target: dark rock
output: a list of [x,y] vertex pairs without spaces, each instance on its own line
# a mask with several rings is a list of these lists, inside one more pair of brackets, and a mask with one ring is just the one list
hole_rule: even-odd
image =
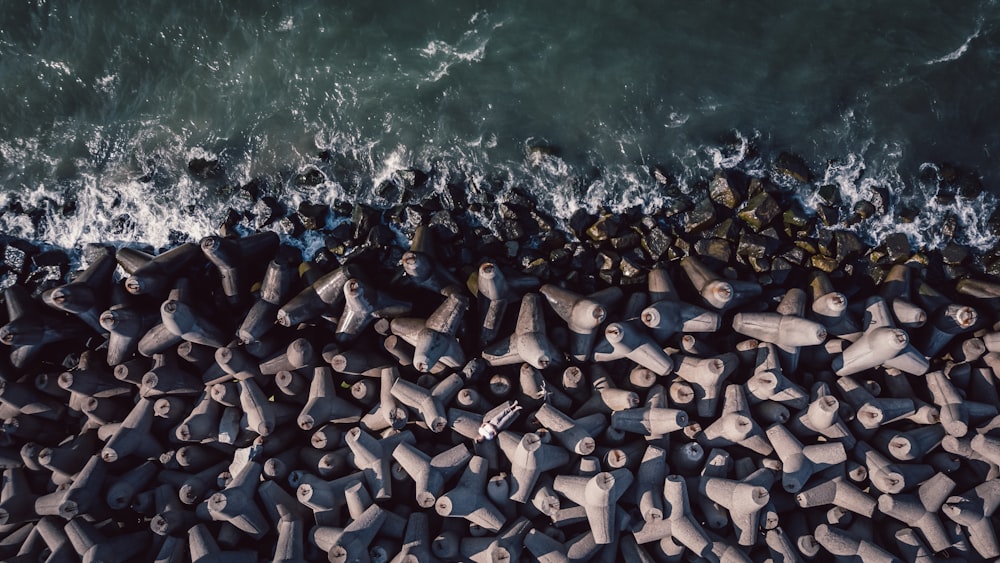
[[717,215],[715,206],[711,200],[706,197],[699,201],[696,206],[685,213],[683,219],[683,226],[686,233],[695,233],[700,232],[714,225],[717,219]]
[[30,243],[21,239],[13,239],[8,242],[4,252],[4,265],[6,269],[17,274],[22,274],[26,273],[30,264],[30,259],[39,252],[39,249]]
[[316,186],[322,184],[326,179],[325,175],[316,167],[310,167],[306,170],[296,175],[295,182],[298,186]]
[[803,249],[797,246],[794,246],[782,254],[781,257],[791,264],[802,266],[808,257],[807,252]]
[[839,208],[829,205],[823,204],[819,204],[816,208],[817,215],[823,225],[828,227],[837,224],[840,219],[840,215]]
[[777,201],[766,192],[761,192],[749,200],[746,205],[737,215],[751,227],[758,232],[771,223],[782,211]]
[[771,262],[767,257],[762,257],[750,256],[747,260],[754,271],[759,274],[765,272],[769,272],[771,268]]
[[464,186],[457,184],[448,184],[443,191],[438,194],[439,199],[442,209],[450,211],[455,211],[464,209],[468,207],[467,191]]
[[737,254],[743,256],[754,258],[761,258],[772,254],[776,248],[775,240],[750,231],[745,230],[740,233],[739,242],[737,248]]
[[830,184],[822,185],[817,191],[817,194],[824,204],[831,206],[838,206],[842,204],[841,192],[838,186]]
[[369,245],[375,248],[385,248],[394,244],[396,240],[396,236],[388,226],[382,223],[381,222],[368,231],[366,240]]
[[948,212],[942,222],[942,235],[948,239],[953,239],[956,235],[959,227],[958,218],[953,212]]
[[709,197],[716,203],[730,209],[735,209],[739,204],[743,202],[746,196],[746,192],[749,181],[746,175],[741,172],[734,170],[726,170],[724,171],[717,171],[709,186]]
[[308,201],[303,201],[298,205],[297,214],[304,228],[308,230],[316,230],[322,228],[325,224],[326,218],[330,208],[326,205],[320,204],[314,204]]
[[528,215],[534,222],[540,231],[545,232],[552,232],[556,230],[556,221],[550,216],[534,209],[529,211]]
[[818,253],[825,256],[834,256],[834,245],[835,241],[834,234],[828,230],[822,230],[817,233],[815,239]]
[[34,255],[31,260],[34,268],[55,267],[61,271],[63,276],[68,271],[70,259],[68,255],[62,250],[56,249],[52,249]]
[[836,252],[836,257],[839,262],[843,262],[847,260],[852,260],[863,254],[867,249],[866,245],[853,232],[840,230],[834,233]]
[[420,225],[424,222],[424,216],[421,210],[414,206],[404,206],[401,211],[399,226],[407,237],[411,239]]
[[904,262],[912,255],[912,250],[908,239],[905,234],[897,232],[887,236],[879,247],[884,253],[888,261],[894,264],[899,264]]
[[686,212],[694,207],[692,201],[686,196],[675,197],[670,198],[666,206],[662,208],[661,213],[664,218],[670,218]]
[[941,255],[945,264],[954,265],[960,265],[966,263],[971,257],[971,250],[966,246],[958,244],[952,241],[945,245],[945,247],[941,249]]
[[653,261],[657,261],[664,255],[674,240],[668,232],[658,225],[651,227],[641,239],[641,245],[648,255]]
[[456,240],[461,235],[461,228],[449,212],[445,211],[439,211],[432,214],[428,223],[428,228],[434,233],[436,240],[446,243],[450,243]]
[[289,214],[278,221],[275,231],[286,236],[295,237],[301,236],[305,229],[298,215],[296,214]]
[[200,157],[191,160],[188,164],[188,171],[196,178],[200,180],[222,180],[225,176],[225,172],[224,168],[217,159],[208,160]]
[[621,256],[616,252],[605,250],[597,253],[596,262],[597,268],[600,270],[610,270],[618,268],[621,261]]
[[243,218],[242,214],[230,207],[231,208],[227,208],[226,214],[220,223],[220,229],[231,229],[241,222]]
[[666,169],[659,165],[655,165],[650,168],[650,173],[659,186],[670,186],[676,183],[675,178]]
[[403,189],[408,191],[422,188],[427,182],[429,178],[428,174],[421,170],[414,168],[406,168],[395,171],[393,175],[395,180]]
[[587,229],[596,221],[597,217],[584,209],[581,208],[574,211],[569,220],[569,227],[572,232],[577,238],[582,240],[584,237]]
[[712,234],[713,237],[719,238],[731,241],[736,241],[739,235],[739,225],[731,218],[726,218],[713,229]]
[[586,229],[587,236],[593,241],[598,242],[607,240],[618,235],[621,227],[621,218],[617,214],[605,213],[599,217],[596,221]]
[[875,215],[877,211],[874,205],[870,201],[864,200],[860,200],[853,206],[853,215],[845,222],[849,225],[853,225],[858,223]]
[[889,212],[891,202],[889,189],[881,186],[871,187],[871,195],[869,199],[874,206],[877,214],[884,215]]
[[551,275],[551,267],[545,258],[536,258],[528,263],[523,269],[522,272],[526,275],[531,275],[543,280],[549,279]]
[[918,208],[909,206],[903,206],[899,211],[897,215],[897,221],[901,223],[913,223],[916,218],[919,214],[920,210]]
[[782,215],[783,221],[784,224],[797,229],[804,229],[808,227],[810,223],[810,219],[803,208],[797,201],[792,201]]
[[558,267],[569,265],[572,255],[572,247],[562,247],[552,250],[549,254],[549,262],[554,266],[560,266]]
[[827,273],[831,273],[837,269],[840,263],[835,258],[821,255],[813,255],[810,259],[810,265],[815,268]]
[[733,256],[733,248],[731,243],[723,239],[715,238],[699,239],[694,245],[694,251],[702,260],[707,267],[713,270],[720,270],[731,263]]
[[366,239],[370,230],[376,225],[382,223],[379,219],[379,211],[370,206],[361,203],[353,205],[349,212],[350,220],[353,227],[353,239],[357,241]]
[[775,161],[774,166],[774,170],[776,174],[787,177],[801,183],[808,183],[811,179],[811,173],[805,161],[799,156],[786,152],[782,152]]
[[770,275],[774,284],[784,285],[794,270],[796,266],[783,257],[779,256],[771,262]]
[[639,247],[640,241],[641,241],[639,233],[634,230],[625,230],[620,235],[610,239],[610,244],[612,248],[618,251],[622,251]]
[[271,196],[264,196],[255,203],[253,209],[253,214],[255,217],[255,225],[258,230],[270,224],[286,213],[285,207],[278,200]]
[[502,241],[520,241],[526,238],[526,233],[520,221],[513,219],[503,219],[497,226],[497,233]]

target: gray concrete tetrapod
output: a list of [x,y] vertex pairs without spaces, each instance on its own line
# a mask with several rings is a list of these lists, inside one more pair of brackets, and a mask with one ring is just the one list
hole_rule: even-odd
[[390,323],[390,331],[414,347],[413,364],[419,372],[428,372],[439,362],[450,368],[457,368],[465,363],[465,355],[457,340],[456,335],[468,306],[468,297],[453,293],[448,295],[439,307],[426,319],[419,319],[408,317],[393,318]]
[[398,462],[415,483],[416,504],[422,508],[430,508],[441,494],[447,481],[464,469],[472,455],[464,444],[457,445],[433,457],[428,456],[411,444],[403,442],[396,446],[392,453],[392,457]]
[[804,409],[808,403],[808,395],[803,388],[792,380],[786,377],[779,361],[779,354],[775,344],[768,342],[761,342],[758,347],[756,360],[753,374],[744,385],[749,402],[753,405],[766,401],[772,401],[780,403],[791,409]]
[[447,517],[463,518],[487,530],[498,532],[507,519],[500,510],[488,498],[486,494],[487,468],[486,460],[479,456],[472,456],[469,460],[468,464],[456,487],[437,498],[434,506],[439,515]]
[[345,303],[343,312],[339,318],[335,334],[335,340],[341,344],[349,344],[358,338],[365,329],[373,323],[376,319],[397,317],[409,314],[412,309],[412,303],[395,298],[368,285],[356,278],[351,278],[345,283],[343,290]]
[[454,397],[463,386],[461,376],[453,373],[436,384],[432,389],[428,389],[400,378],[396,380],[391,389],[391,393],[399,402],[414,411],[432,432],[439,433],[445,430],[447,423],[447,418],[445,407]]
[[960,495],[948,497],[941,511],[950,519],[968,530],[967,534],[973,547],[980,556],[987,559],[1000,557],[1000,544],[992,518],[1000,505],[1000,480],[993,479],[980,484]]
[[632,484],[634,478],[630,470],[623,468],[608,472],[602,472],[590,477],[566,475],[558,475],[555,479],[553,487],[558,492],[573,502],[585,507],[590,529],[597,544],[607,544],[612,542],[616,533],[615,519],[618,500]]
[[732,326],[734,331],[758,340],[774,344],[778,348],[783,369],[791,373],[796,373],[801,348],[821,344],[827,339],[827,330],[822,324],[804,318],[805,292],[796,288],[788,289],[778,308],[778,312],[770,313],[737,313],[733,318]]
[[98,332],[106,330],[98,320],[107,303],[108,293],[116,263],[113,250],[107,247],[103,247],[101,255],[70,283],[47,290],[42,294],[42,300],[48,306],[74,315]]
[[725,447],[735,445],[739,445],[757,453],[761,455],[769,455],[773,450],[771,443],[765,438],[764,433],[751,414],[741,385],[731,384],[726,387],[724,403],[721,416],[704,429],[697,437],[699,443],[704,447]]
[[727,353],[708,358],[697,358],[690,356],[681,356],[679,361],[675,362],[675,371],[678,376],[689,384],[694,393],[694,398],[698,415],[704,417],[714,417],[718,411],[718,398],[724,393],[723,386],[728,377],[739,367],[738,357],[732,353]]
[[538,290],[546,298],[556,314],[566,322],[571,334],[569,355],[576,361],[588,361],[599,326],[606,320],[608,310],[615,306],[624,297],[619,287],[611,287],[586,296],[581,295],[553,284],[545,284]]
[[604,332],[604,338],[598,341],[593,352],[593,360],[599,362],[608,362],[626,358],[648,369],[661,376],[669,374],[674,368],[674,360],[666,353],[646,331],[646,326],[636,319],[632,319],[613,323],[606,326]]
[[865,317],[868,322],[863,335],[833,359],[832,367],[836,374],[842,376],[849,375],[880,366],[897,369],[915,375],[923,375],[929,367],[928,359],[912,345],[907,332],[895,326],[887,304],[882,298],[877,296],[867,299]]
[[569,462],[570,458],[569,452],[560,446],[544,443],[541,437],[536,433],[527,433],[522,435],[511,431],[503,431],[497,437],[499,446],[506,456],[510,460],[512,473],[510,487],[510,499],[520,503],[527,502],[541,473],[552,470]]
[[940,511],[956,484],[952,479],[940,472],[920,485],[915,493],[903,494],[883,494],[877,499],[880,512],[920,531],[930,548],[936,552],[942,551],[951,546],[952,540],[939,515]]
[[522,297],[515,329],[513,334],[485,348],[482,352],[482,357],[492,366],[499,366],[526,363],[540,370],[562,363],[561,353],[548,338],[541,302],[541,296],[536,293],[527,293]]
[[725,279],[713,272],[695,256],[688,256],[680,259],[680,264],[687,275],[692,285],[706,303],[718,310],[725,310],[736,306],[761,294],[762,288],[758,283],[736,280]]
[[358,270],[351,264],[347,264],[324,275],[282,305],[278,310],[275,316],[277,324],[288,327],[293,327],[302,322],[316,318],[326,314],[338,314],[344,299],[343,289],[349,279],[357,276]]
[[479,330],[479,344],[481,348],[496,340],[500,327],[504,320],[509,304],[519,300],[524,293],[538,289],[540,282],[535,276],[513,275],[506,274],[495,262],[487,261],[481,264],[476,274],[470,278],[470,290],[474,279],[476,289],[472,292],[478,296]]
[[782,483],[785,490],[790,493],[798,493],[813,474],[826,468],[842,463],[848,458],[843,444],[836,442],[814,444],[804,447],[783,425],[773,425],[767,429],[766,434],[782,463]]

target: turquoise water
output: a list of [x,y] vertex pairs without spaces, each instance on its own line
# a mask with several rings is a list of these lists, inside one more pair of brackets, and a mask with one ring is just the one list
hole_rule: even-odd
[[[889,187],[896,203],[926,208],[918,223],[902,228],[917,242],[937,243],[934,225],[947,210],[960,215],[966,241],[983,246],[993,242],[981,227],[995,195],[949,203],[930,202],[935,188],[917,181],[923,163],[947,161],[978,173],[989,191],[1000,194],[1000,169],[992,155],[999,150],[1000,18],[996,1],[790,2],[527,2],[179,2],[71,1],[5,2],[0,19],[0,222],[5,232],[65,246],[108,239],[165,243],[172,232],[197,238],[213,230],[235,193],[223,185],[195,181],[185,172],[192,157],[217,158],[225,165],[227,186],[269,177],[272,192],[288,202],[348,199],[386,205],[373,186],[399,168],[412,166],[435,171],[434,188],[462,179],[476,198],[490,201],[500,184],[525,187],[562,218],[578,207],[660,205],[668,198],[647,173],[650,165],[662,165],[676,175],[684,192],[716,167],[737,166],[760,172],[780,150],[803,155],[819,181],[841,184],[848,204],[880,186]],[[287,180],[313,163],[324,149],[334,154],[337,165],[320,186],[300,187]],[[897,228],[890,216],[863,228],[874,238]],[[559,152],[536,163],[525,157],[536,144],[557,147]],[[34,223],[21,210],[36,210]]]

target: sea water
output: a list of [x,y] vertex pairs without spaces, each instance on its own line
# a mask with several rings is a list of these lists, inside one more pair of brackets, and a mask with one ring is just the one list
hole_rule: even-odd
[[[941,244],[940,220],[949,212],[959,217],[960,241],[986,249],[996,242],[985,224],[1000,194],[1000,104],[1000,7],[997,0],[846,2],[576,0],[570,1],[241,1],[5,0],[0,11],[0,228],[4,233],[69,248],[96,241],[145,242],[159,246],[212,233],[229,207],[243,207],[237,186],[263,178],[266,192],[287,203],[353,201],[384,207],[393,203],[377,186],[399,169],[413,167],[432,173],[430,190],[458,182],[474,201],[489,203],[507,187],[523,188],[563,221],[576,209],[657,208],[679,194],[696,192],[715,169],[734,167],[762,175],[781,151],[804,157],[815,181],[794,187],[807,203],[821,184],[838,184],[848,207],[878,189],[889,189],[891,212],[855,228],[870,242],[900,229],[916,244]],[[937,187],[925,174],[944,161],[979,175],[986,190],[971,197],[935,198]],[[224,177],[202,182],[187,171],[194,158],[221,161]],[[317,186],[293,181],[326,152],[328,172]],[[658,165],[676,179],[675,190],[663,190],[648,171]],[[922,210],[915,222],[901,226],[895,214],[905,206]]]

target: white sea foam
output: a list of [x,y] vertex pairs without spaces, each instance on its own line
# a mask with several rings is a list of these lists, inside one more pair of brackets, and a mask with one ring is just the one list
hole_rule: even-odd
[[929,60],[924,64],[931,65],[956,60],[962,56],[969,48],[971,43],[974,39],[978,38],[981,32],[981,28],[977,28],[975,32],[966,38],[962,45],[951,52],[941,57]]

